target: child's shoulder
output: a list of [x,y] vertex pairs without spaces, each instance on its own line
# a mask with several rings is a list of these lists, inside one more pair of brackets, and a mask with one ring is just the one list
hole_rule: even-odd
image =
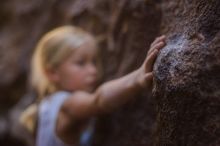
[[71,95],[71,93],[66,91],[57,91],[51,94],[46,96],[41,102],[42,103],[47,102],[52,103],[50,102],[54,103],[58,103],[65,100],[67,98]]
[[59,91],[55,92],[49,95],[42,100],[39,106],[39,115],[42,116],[43,116],[45,112],[48,113],[50,113],[52,115],[57,115],[61,107],[67,98],[70,97],[71,92],[62,91]]

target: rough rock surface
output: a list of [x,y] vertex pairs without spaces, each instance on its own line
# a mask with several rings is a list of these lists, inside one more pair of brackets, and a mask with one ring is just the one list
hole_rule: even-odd
[[[162,19],[165,19],[163,25],[165,29],[163,31],[168,32],[169,39],[168,40],[167,45],[161,52],[158,58],[154,69],[155,75],[154,95],[158,100],[157,122],[156,145],[159,146],[213,146],[220,146],[220,62],[220,0],[209,1],[201,0],[188,1],[180,0],[164,3],[163,14],[167,15]],[[171,22],[172,25],[167,24]],[[181,5],[182,9],[179,9]]]

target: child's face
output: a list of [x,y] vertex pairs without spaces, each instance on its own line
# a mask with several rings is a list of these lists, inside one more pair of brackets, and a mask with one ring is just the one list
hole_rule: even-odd
[[90,42],[88,42],[83,44],[80,48],[76,48],[73,52],[56,70],[56,82],[57,86],[63,90],[73,91],[80,90],[90,91],[94,90],[95,86],[96,86],[98,74],[97,72],[96,59],[97,49],[94,43]]

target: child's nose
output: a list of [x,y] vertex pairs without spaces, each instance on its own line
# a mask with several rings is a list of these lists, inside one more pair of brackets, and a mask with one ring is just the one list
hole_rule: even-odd
[[96,76],[97,74],[97,69],[95,65],[94,64],[90,64],[89,67],[89,73],[91,73],[91,74]]

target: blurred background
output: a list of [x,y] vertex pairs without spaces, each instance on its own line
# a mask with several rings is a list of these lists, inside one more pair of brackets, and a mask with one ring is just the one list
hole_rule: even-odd
[[[0,6],[0,74],[1,78],[0,83],[0,145],[8,146],[15,145],[25,146],[23,139],[29,139],[28,135],[21,129],[17,123],[20,112],[31,103],[32,103],[35,97],[28,84],[29,66],[31,56],[40,37],[48,31],[56,27],[64,25],[75,25],[81,27],[95,35],[100,45],[100,56],[103,63],[103,77],[102,81],[106,81],[123,75],[131,71],[140,66],[146,55],[149,45],[159,33],[160,29],[161,13],[158,5],[159,1],[139,0],[57,0],[2,0]],[[138,143],[147,144],[147,139],[143,141],[139,141],[139,135],[143,133],[149,133],[154,115],[150,106],[145,106],[146,100],[143,96],[142,102],[129,105],[126,109],[122,110],[123,114],[119,112],[115,114],[115,118],[110,118],[104,117],[102,121],[99,125],[106,128],[101,128],[105,134],[101,134],[96,142],[101,141],[101,137],[112,135],[109,139],[109,143],[111,146],[111,139],[117,140],[119,134],[126,129],[131,132],[127,132],[122,135],[121,139],[131,138]],[[135,129],[139,129],[136,137],[132,134]],[[109,134],[107,127],[113,128]],[[119,120],[121,124],[114,125]],[[145,112],[138,112],[146,108]],[[136,122],[141,120],[140,125]],[[123,127],[119,126],[123,123]],[[150,100],[149,104],[152,104]]]

